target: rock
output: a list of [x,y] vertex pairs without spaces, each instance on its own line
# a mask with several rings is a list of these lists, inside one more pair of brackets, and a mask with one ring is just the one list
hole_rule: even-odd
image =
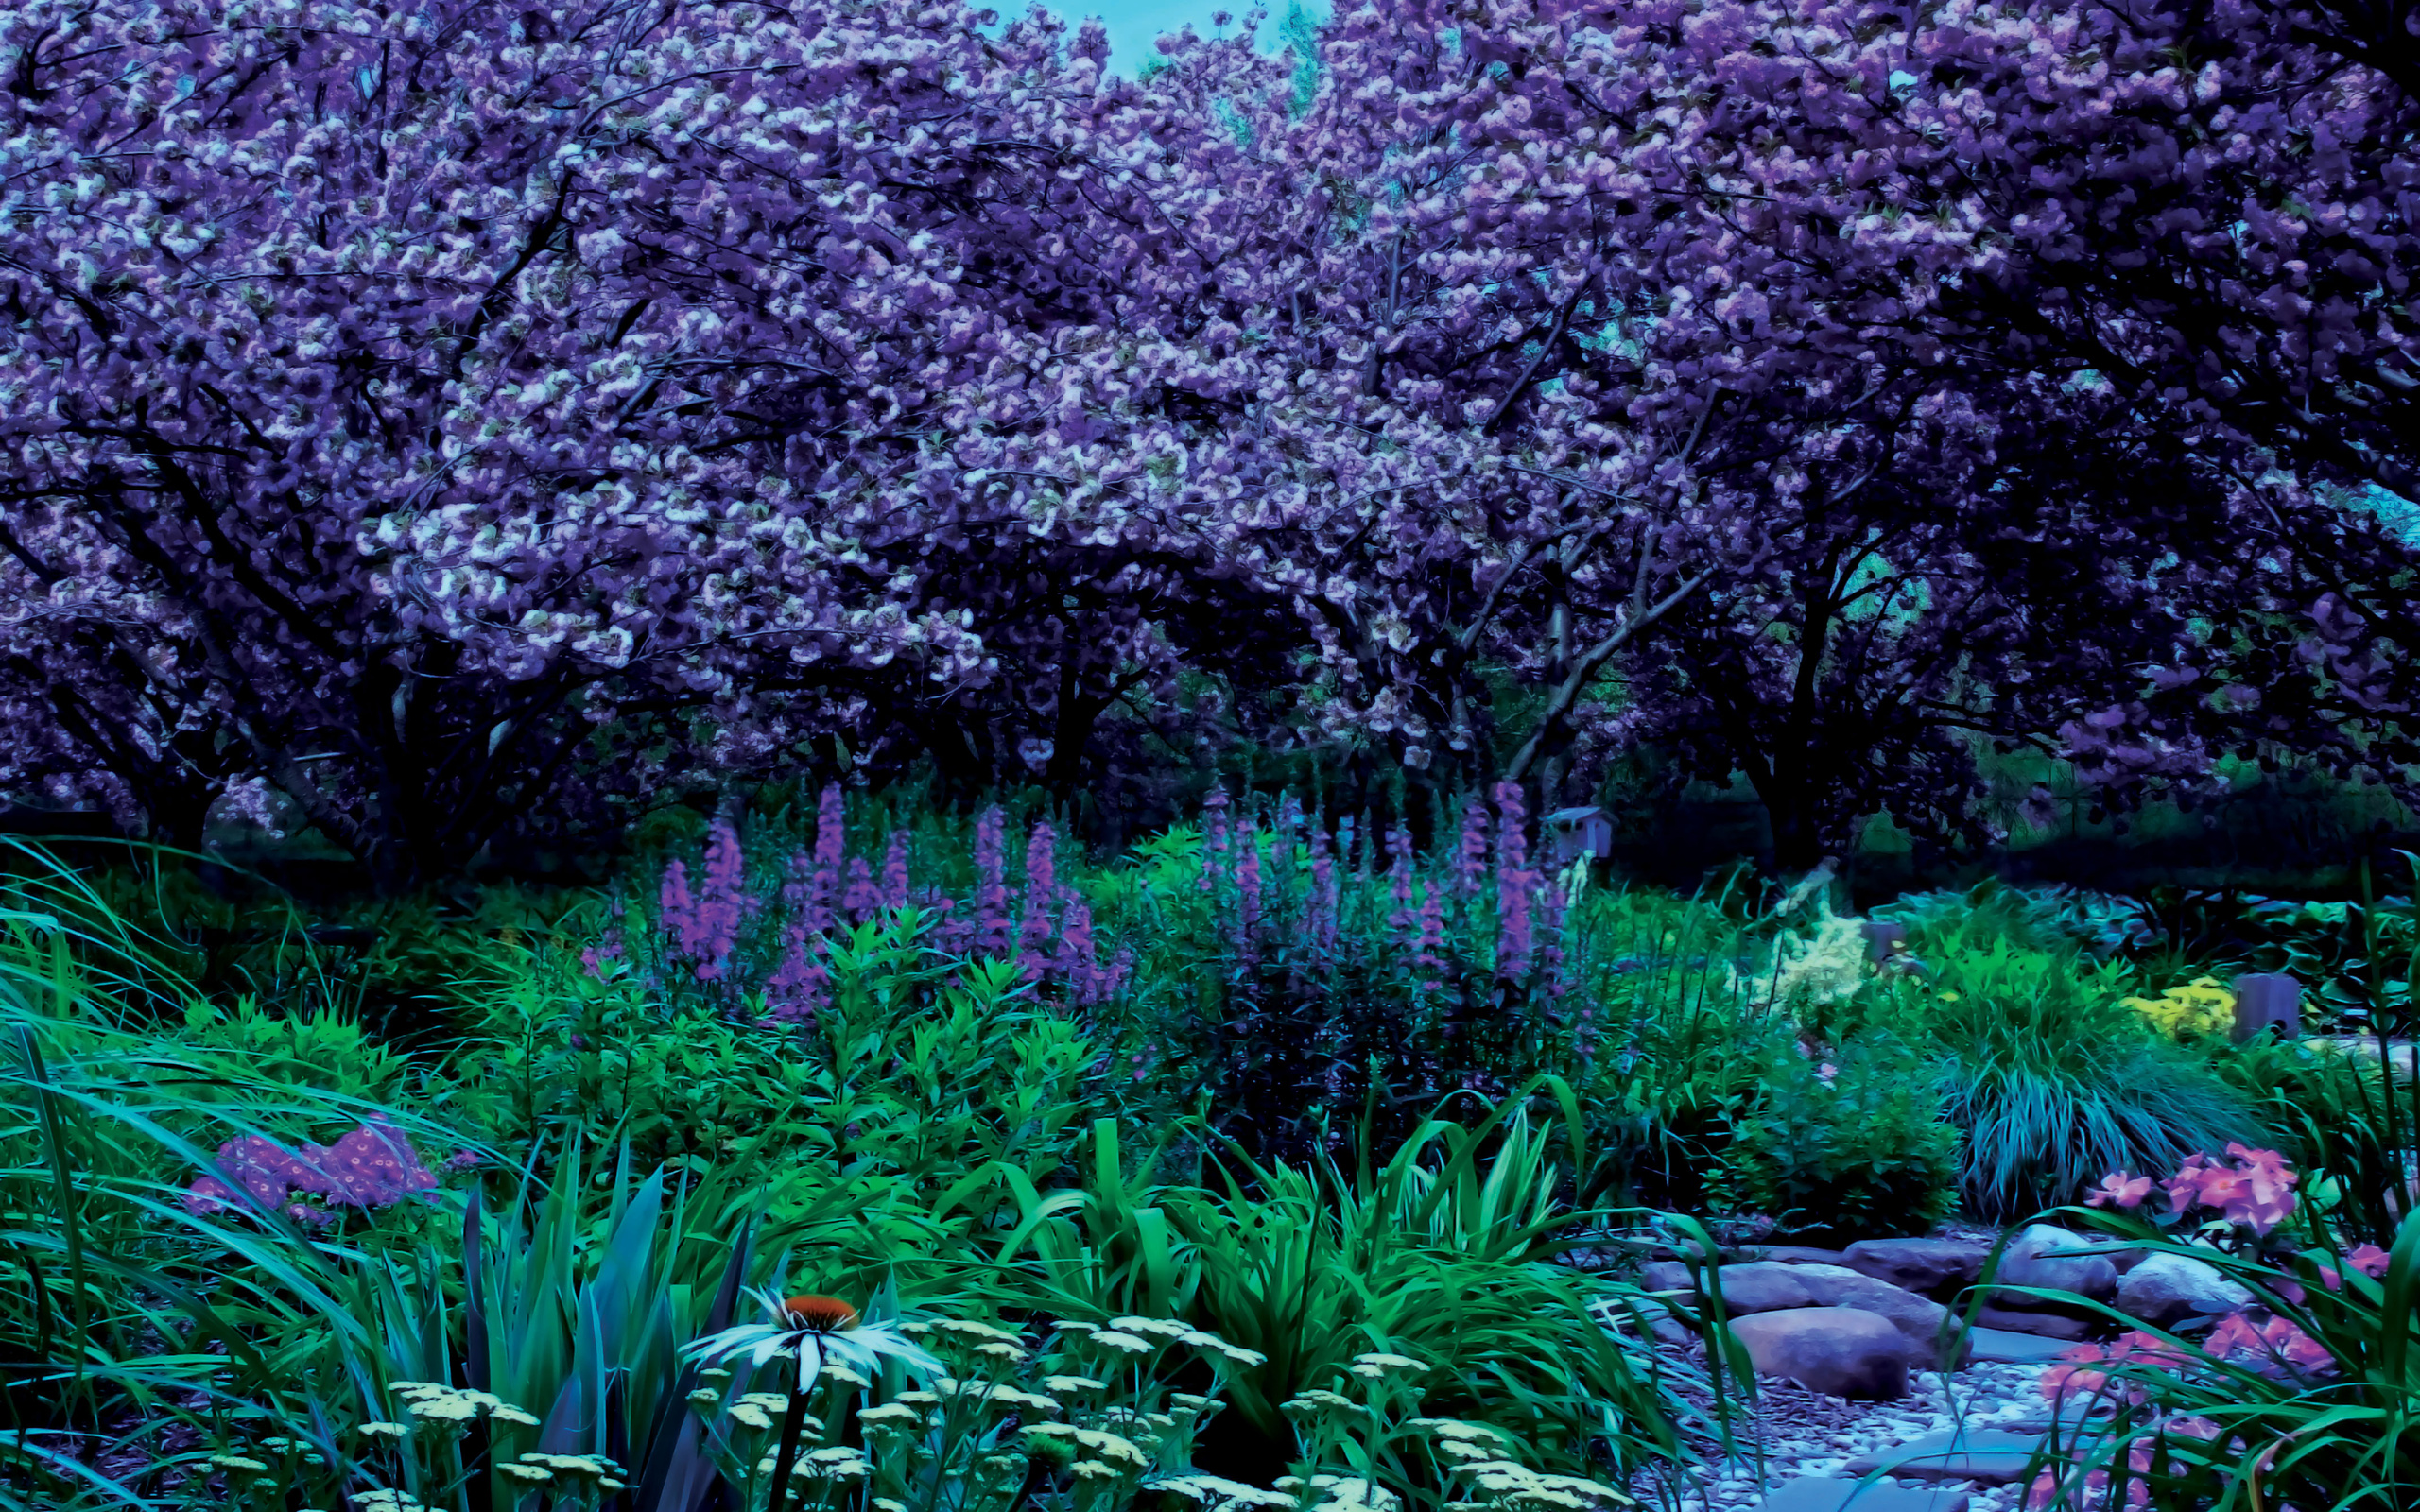
[[1643,1322],[1655,1338],[1667,1344],[1685,1347],[1699,1342],[1699,1332],[1676,1319],[1669,1308],[1655,1300],[1641,1297],[1629,1307],[1601,1298],[1592,1311],[1599,1322],[1611,1332],[1628,1333]]
[[1657,1261],[1649,1263],[1642,1268],[1642,1281],[1647,1289],[1660,1292],[1691,1290],[1694,1285],[1689,1267],[1685,1263],[1669,1261]]
[[2116,1293],[2116,1305],[2129,1316],[2163,1328],[2199,1315],[2226,1314],[2251,1303],[2253,1295],[2206,1263],[2179,1254],[2152,1254],[2124,1275]]
[[1787,1377],[1818,1393],[1855,1400],[1895,1400],[1907,1394],[1908,1370],[1905,1337],[1887,1317],[1851,1307],[1818,1307],[1755,1314],[1733,1319],[1729,1326],[1760,1374]]
[[1752,1512],[1966,1512],[1973,1499],[1969,1493],[1940,1486],[1910,1490],[1883,1484],[1862,1485],[1856,1479],[1809,1475],[1789,1481],[1772,1491]]
[[[2104,1255],[2065,1253],[2092,1247],[2081,1237],[2049,1225],[2031,1225],[2009,1244],[1995,1280],[2003,1285],[2053,1288],[2104,1302],[2116,1295],[2118,1272],[2113,1261]],[[1998,1304],[2040,1307],[2039,1299],[2028,1299],[2021,1294],[1998,1293],[1989,1299]]]
[[1987,1304],[1978,1310],[1976,1320],[1978,1326],[2027,1333],[2069,1342],[2083,1339],[2095,1330],[2091,1321],[2066,1313],[2037,1312],[2006,1309]]
[[1812,1263],[1840,1265],[1845,1263],[1844,1252],[1833,1249],[1790,1246],[1763,1246],[1742,1248],[1742,1259],[1767,1261],[1790,1264]]
[[2022,1477],[2043,1443],[2040,1437],[1986,1427],[1930,1434],[1850,1460],[1844,1472],[1859,1476],[1878,1471],[1894,1478],[1932,1481],[1967,1481],[1986,1485],[2006,1485]]
[[1842,1264],[1903,1289],[1938,1297],[1971,1284],[1979,1278],[1989,1249],[1985,1246],[1951,1240],[1906,1238],[1859,1241],[1844,1250]]
[[[1948,1310],[1938,1303],[1846,1266],[1802,1264],[1790,1269],[1818,1304],[1857,1308],[1889,1318],[1909,1342],[1908,1359],[1910,1369],[1931,1369],[1942,1362]],[[1962,1353],[1952,1350],[1952,1362],[1963,1358]]]
[[1799,1279],[1796,1267],[1772,1263],[1749,1263],[1721,1266],[1716,1274],[1726,1314],[1737,1315],[1815,1306],[1820,1301]]
[[2057,1360],[2072,1344],[2033,1334],[1979,1326],[1968,1330],[1965,1340],[1974,1363],[2039,1364]]

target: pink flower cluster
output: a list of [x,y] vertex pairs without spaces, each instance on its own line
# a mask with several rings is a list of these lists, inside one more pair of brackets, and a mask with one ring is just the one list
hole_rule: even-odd
[[[2252,1149],[2239,1143],[2231,1143],[2226,1150],[2236,1162],[2217,1161],[2199,1150],[2188,1157],[2175,1176],[2163,1185],[2172,1211],[2182,1213],[2197,1206],[2220,1210],[2230,1223],[2250,1227],[2256,1234],[2267,1235],[2293,1211],[2296,1200],[2292,1189],[2299,1177],[2276,1151]],[[2120,1171],[2110,1173],[2086,1196],[2087,1205],[2135,1209],[2146,1199],[2153,1184],[2151,1178]]]
[[217,1152],[217,1167],[235,1186],[207,1175],[194,1181],[183,1199],[188,1211],[209,1215],[237,1205],[266,1210],[282,1206],[296,1221],[317,1225],[335,1221],[330,1209],[297,1200],[309,1195],[334,1205],[368,1209],[390,1206],[418,1192],[432,1190],[438,1182],[406,1138],[384,1118],[374,1116],[327,1147],[306,1143],[290,1150],[258,1135],[244,1135],[223,1143]]

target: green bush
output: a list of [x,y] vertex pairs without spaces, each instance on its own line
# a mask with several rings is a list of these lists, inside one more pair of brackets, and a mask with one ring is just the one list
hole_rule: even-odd
[[1942,1101],[1931,1067],[1895,1037],[1873,1030],[1841,1046],[1824,1062],[1787,1050],[1770,1062],[1757,1102],[1736,1133],[1728,1157],[1725,1188],[1736,1206],[1775,1218],[1784,1231],[1846,1239],[1924,1233],[1950,1211],[1958,1186],[1960,1133],[1943,1121]]
[[1966,1211],[1987,1220],[2009,1221],[2078,1197],[2110,1170],[2172,1169],[2193,1150],[2220,1151],[2231,1141],[2266,1142],[2271,1132],[2249,1099],[2222,1080],[2204,1055],[2169,1042],[2120,1000],[2133,991],[2133,971],[2119,962],[2087,963],[2075,950],[2030,950],[2001,939],[1983,949],[1939,956],[1928,980],[1884,978],[1860,994],[1859,1021],[1893,1025],[1941,1059],[1945,1115],[1965,1137],[1958,1188]]

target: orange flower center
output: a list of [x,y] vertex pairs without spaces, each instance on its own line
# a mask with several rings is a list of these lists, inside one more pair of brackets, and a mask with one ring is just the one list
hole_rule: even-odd
[[856,1310],[845,1301],[824,1295],[801,1295],[787,1297],[783,1301],[783,1312],[793,1326],[824,1332],[840,1332],[856,1327],[860,1319]]

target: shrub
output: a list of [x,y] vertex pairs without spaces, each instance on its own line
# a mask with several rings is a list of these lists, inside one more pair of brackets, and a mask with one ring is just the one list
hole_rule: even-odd
[[1785,1231],[1846,1239],[1926,1232],[1950,1211],[1957,1189],[1959,1133],[1942,1120],[1942,1101],[1932,1071],[1916,1053],[1887,1033],[1868,1032],[1830,1052],[1830,1059],[1818,1061],[1800,1049],[1772,1057],[1753,1110],[1744,1117],[1729,1151],[1725,1186],[1734,1205],[1775,1218]]
[[2121,999],[2122,1005],[2137,1013],[2159,1033],[2173,1040],[2201,1039],[2228,1034],[2233,1027],[2236,995],[2213,977],[2204,975],[2187,984],[2170,987],[2156,998],[2131,996]]

